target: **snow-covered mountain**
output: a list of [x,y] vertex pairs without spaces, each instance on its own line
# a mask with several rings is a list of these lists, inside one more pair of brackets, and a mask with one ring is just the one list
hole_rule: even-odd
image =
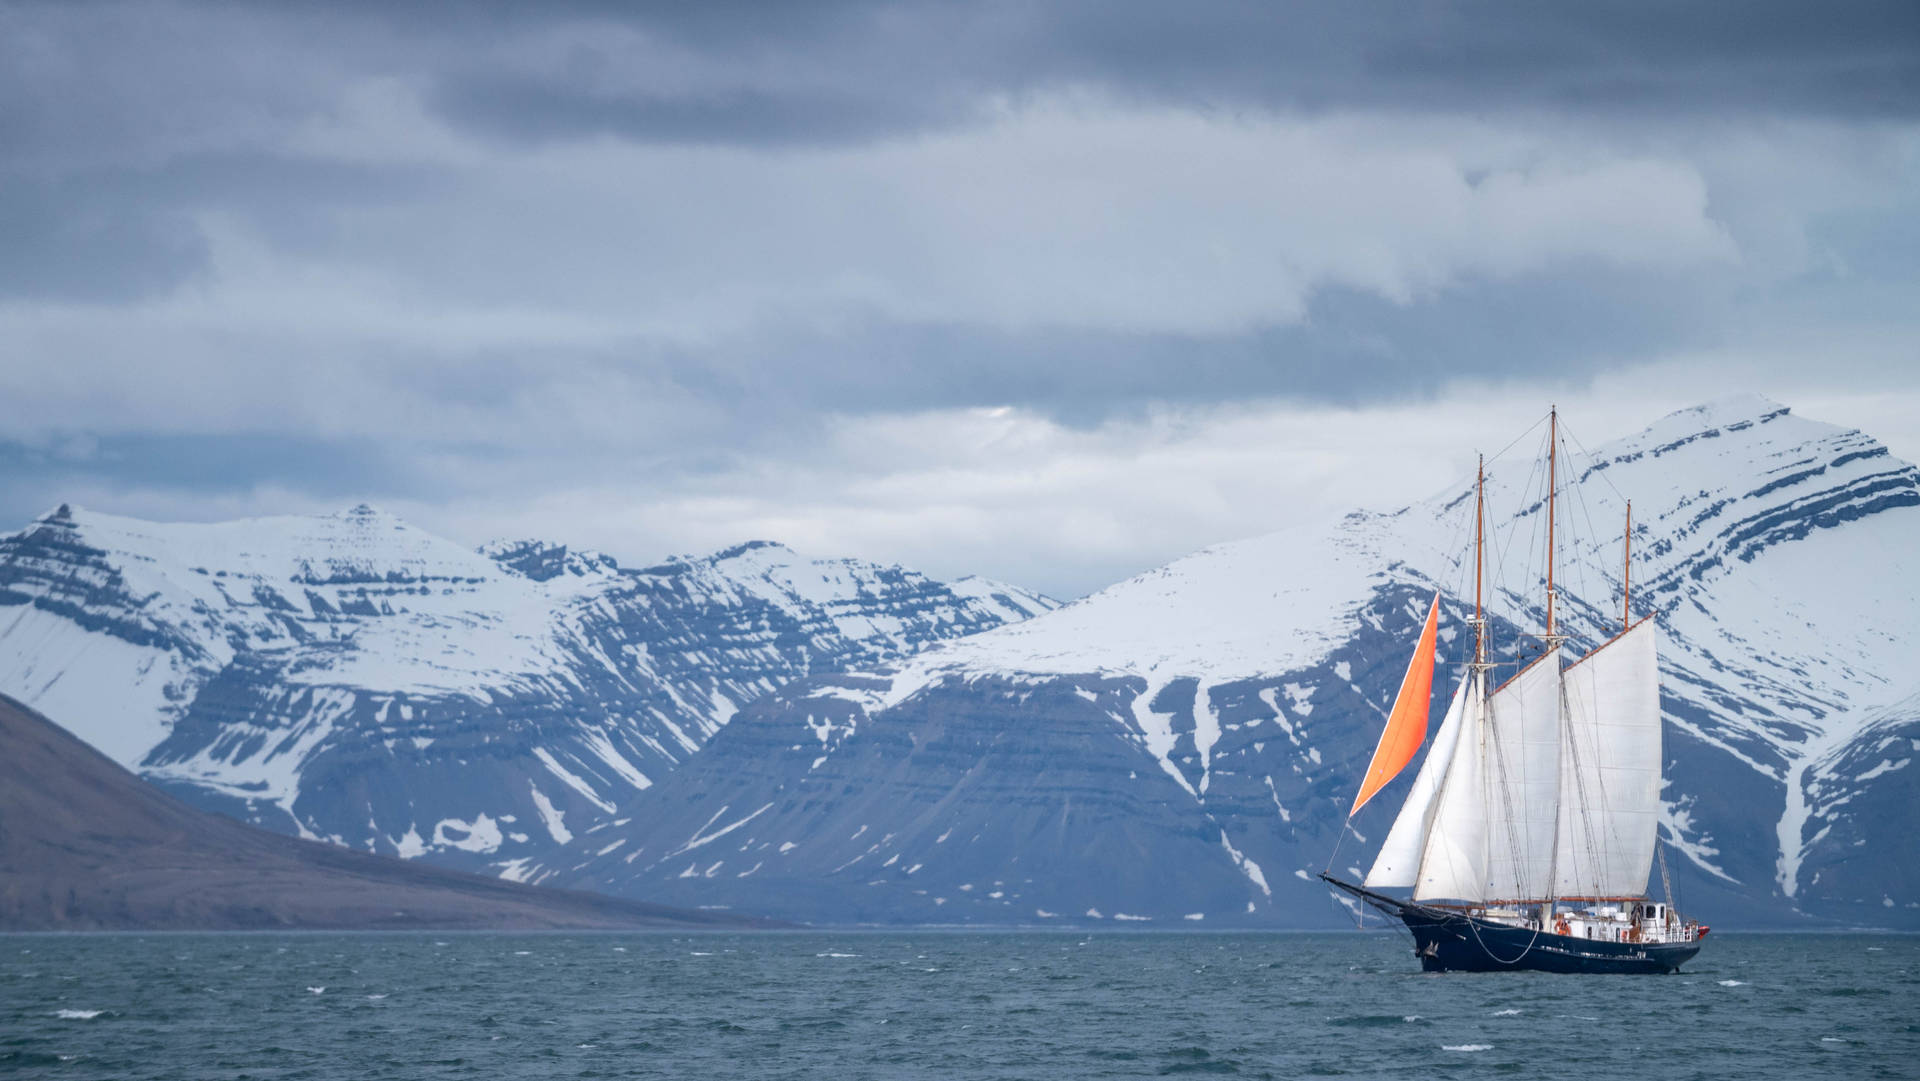
[[364,505],[336,515],[193,524],[151,523],[64,506],[0,542],[0,688],[56,720],[119,762],[196,803],[271,828],[367,849],[511,874],[534,854],[566,841],[672,771],[746,703],[811,672],[892,660],[937,641],[999,626],[1051,608],[1053,601],[979,578],[942,583],[909,570],[851,560],[808,560],[766,541],[632,571],[605,556],[527,540],[471,551]]
[[[1462,661],[1472,605],[1472,482],[1393,513],[1358,513],[1200,552],[1033,620],[941,646],[869,675],[804,680],[747,708],[687,766],[528,873],[540,881],[815,920],[1317,924],[1346,918],[1312,877],[1338,848],[1337,867],[1364,868],[1395,813],[1412,771],[1371,802],[1342,841],[1341,824],[1433,592],[1443,592],[1443,652]],[[1624,499],[1633,499],[1635,612],[1659,614],[1667,757],[1663,825],[1682,907],[1712,922],[1778,923],[1807,918],[1920,927],[1914,757],[1920,736],[1920,474],[1865,435],[1796,417],[1778,404],[1750,396],[1686,410],[1562,465],[1578,484],[1559,512],[1561,623],[1586,648],[1619,631]],[[1538,646],[1522,635],[1542,622],[1543,470],[1522,451],[1489,464],[1490,599],[1497,651],[1510,662]]]

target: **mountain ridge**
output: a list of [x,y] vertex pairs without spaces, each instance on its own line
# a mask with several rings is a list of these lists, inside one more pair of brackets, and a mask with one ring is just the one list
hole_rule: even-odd
[[[1470,600],[1471,485],[1391,512],[1362,512],[1206,549],[1029,621],[952,642],[860,679],[818,678],[762,700],[661,789],[635,797],[628,826],[606,825],[532,869],[530,879],[676,899],[699,895],[809,919],[830,919],[836,904],[884,922],[1155,919],[1295,925],[1325,921],[1326,895],[1310,874],[1323,866],[1430,597],[1443,593],[1442,654],[1459,661]],[[1805,919],[1899,925],[1920,924],[1920,898],[1832,849],[1834,816],[1872,805],[1882,813],[1848,820],[1859,848],[1886,853],[1914,822],[1911,805],[1866,800],[1859,785],[1906,785],[1897,756],[1864,783],[1851,770],[1868,716],[1913,692],[1901,675],[1920,606],[1920,474],[1863,434],[1800,419],[1778,403],[1750,395],[1675,413],[1572,464],[1574,474],[1605,478],[1562,516],[1564,554],[1600,568],[1562,576],[1562,626],[1586,649],[1618,630],[1620,534],[1591,524],[1625,519],[1615,485],[1634,494],[1636,599],[1661,617],[1668,772],[1662,824],[1683,893],[1734,918],[1782,925]],[[1521,464],[1493,462],[1488,497],[1500,518],[1487,595],[1503,664],[1518,664],[1542,615],[1537,576],[1526,569],[1527,548],[1541,544],[1543,505]],[[993,791],[1036,791],[1034,758],[1055,729],[1109,742],[1060,787],[1082,795],[1035,801],[993,854],[955,856],[953,837],[992,834]],[[1167,882],[1096,891],[1102,869],[1080,856],[1113,830],[1138,836],[1134,861],[1156,865]],[[1355,819],[1359,858],[1383,836],[1403,788],[1393,788]],[[986,779],[935,752],[957,738],[1012,775]],[[710,842],[698,866],[673,852],[711,827],[729,826],[732,851]],[[1803,894],[1809,853],[1832,884],[1845,876],[1859,894]],[[1243,904],[1197,903],[1217,883],[1238,877]],[[1001,867],[1050,867],[1015,889]],[[1093,796],[1132,815],[1085,811]],[[952,822],[915,819],[922,800]],[[1452,677],[1435,680],[1435,699],[1451,693]]]
[[0,687],[64,721],[91,744],[190,802],[284,832],[495,873],[611,814],[621,800],[675,768],[745,703],[795,677],[848,664],[874,664],[941,639],[1052,608],[1051,600],[1000,583],[942,583],[906,569],[852,560],[808,560],[781,546],[757,543],[641,569],[541,541],[465,549],[364,503],[334,515],[273,517],[222,523],[153,523],[64,505],[0,542]]

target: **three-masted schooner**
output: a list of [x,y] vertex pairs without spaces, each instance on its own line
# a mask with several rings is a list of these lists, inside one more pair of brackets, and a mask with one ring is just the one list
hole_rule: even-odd
[[[1492,685],[1481,587],[1485,565],[1485,472],[1483,463],[1476,482],[1474,649],[1452,701],[1394,824],[1361,885],[1322,872],[1324,881],[1405,922],[1426,971],[1672,972],[1696,954],[1708,927],[1681,918],[1670,902],[1649,900],[1645,889],[1657,853],[1662,741],[1657,665],[1657,630],[1651,616],[1631,620],[1628,576],[1623,576],[1622,631],[1584,656],[1570,659],[1557,625],[1553,562],[1558,419],[1550,412],[1546,597],[1543,652],[1502,683]],[[1411,761],[1425,739],[1435,657],[1440,598],[1436,595],[1405,678],[1348,819]],[[1386,889],[1411,889],[1408,899],[1381,893]]]

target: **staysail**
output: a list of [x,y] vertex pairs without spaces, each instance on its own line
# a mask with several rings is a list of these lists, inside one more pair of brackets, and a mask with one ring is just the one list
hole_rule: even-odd
[[1360,790],[1349,813],[1349,819],[1360,810],[1378,790],[1394,778],[1416,754],[1426,736],[1437,636],[1438,599],[1435,594],[1424,627],[1388,720],[1373,755]]
[[1459,685],[1404,803],[1365,881],[1370,888],[1413,886],[1432,820],[1435,801],[1459,740],[1468,681],[1464,679]]
[[1468,681],[1462,713],[1461,728],[1451,759],[1444,772],[1423,843],[1414,885],[1414,899],[1451,898],[1478,900],[1484,899],[1487,825],[1487,793],[1483,765],[1486,748],[1484,683],[1476,676]]
[[1565,670],[1566,746],[1560,760],[1560,814],[1556,836],[1554,896],[1635,897],[1644,891],[1654,856],[1660,808],[1662,740],[1656,654],[1657,634],[1652,620],[1644,620]]

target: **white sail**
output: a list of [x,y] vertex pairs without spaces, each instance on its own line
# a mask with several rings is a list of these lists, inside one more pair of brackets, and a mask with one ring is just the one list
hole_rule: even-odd
[[1644,892],[1656,845],[1661,783],[1661,727],[1654,623],[1645,620],[1565,671],[1566,739],[1560,766],[1561,812],[1557,830],[1554,892],[1556,896],[1636,897]]
[[1452,758],[1460,733],[1467,680],[1463,679],[1457,688],[1449,707],[1394,823],[1365,881],[1368,887],[1408,887],[1414,884],[1435,808],[1435,799]]
[[1485,702],[1479,680],[1469,678],[1452,755],[1443,774],[1431,813],[1414,886],[1416,900],[1447,899],[1484,900],[1487,817],[1486,782],[1483,767]]
[[1485,900],[1545,898],[1552,884],[1560,789],[1561,666],[1557,647],[1542,656],[1488,698],[1486,749],[1483,765],[1487,781],[1487,812]]

